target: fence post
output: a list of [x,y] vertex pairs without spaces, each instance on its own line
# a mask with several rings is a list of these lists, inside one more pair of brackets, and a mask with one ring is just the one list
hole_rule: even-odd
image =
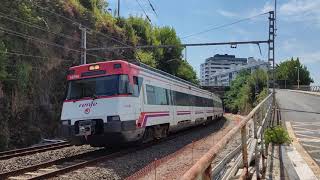
[[212,168],[211,164],[210,164],[205,171],[202,177],[202,180],[211,180],[212,179],[211,176],[211,172]]
[[157,158],[155,158],[154,165],[155,172],[154,176],[155,180],[157,179]]
[[[257,142],[255,146],[255,167],[257,179],[260,179],[259,163],[260,159],[260,154],[258,148],[259,144],[258,146],[258,134],[257,135],[258,127],[257,128],[259,120],[258,118],[262,118],[263,120],[263,117],[261,116],[259,116],[259,111],[256,115],[255,113],[253,116],[254,134],[254,139],[257,140]],[[262,108],[257,109],[260,111],[262,111]],[[258,114],[258,117],[257,115]]]
[[192,155],[191,164],[193,164],[194,156],[193,152],[194,154],[194,141],[192,141]]
[[241,129],[241,134],[242,150],[243,166],[243,170],[246,172],[245,177],[248,178],[248,161],[247,146],[247,138],[246,125],[244,125]]
[[272,104],[271,100],[268,100],[266,106],[266,120],[264,124],[262,124],[261,137],[261,146],[262,164],[262,178],[266,177],[265,176],[266,170],[267,169],[266,165],[266,161],[267,157],[268,149],[267,145],[265,144],[264,135],[265,129],[269,127],[270,123],[272,120],[272,115],[273,111]]

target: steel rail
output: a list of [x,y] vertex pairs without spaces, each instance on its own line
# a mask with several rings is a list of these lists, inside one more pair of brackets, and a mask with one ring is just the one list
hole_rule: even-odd
[[100,153],[106,152],[106,150],[104,149],[99,149],[101,150],[87,152],[85,153],[79,154],[77,155],[64,158],[53,160],[46,162],[30,166],[21,168],[16,170],[11,171],[2,173],[0,173],[0,179],[4,179],[11,176],[16,176],[21,175],[24,173],[39,170],[37,169],[48,167],[57,164],[61,164],[68,161],[72,161],[78,159],[84,158],[90,156],[96,156]]
[[[247,135],[246,134],[246,129],[245,129],[247,124],[261,107],[274,95],[272,93],[261,102],[238,124],[226,135],[216,144],[203,156],[181,177],[181,180],[188,180],[199,179],[203,178],[206,179],[211,177],[207,177],[205,172],[207,172],[209,167],[210,168],[211,168],[211,164],[213,160],[217,155],[221,149],[225,147],[225,146],[235,135],[235,134],[241,130],[242,137]],[[243,160],[244,167],[245,167],[243,172],[248,174],[248,165],[247,167],[248,161],[247,150],[247,146],[243,144],[242,150],[246,152],[244,155]],[[246,145],[246,140],[245,143]]]
[[28,155],[40,152],[62,148],[71,146],[72,145],[67,142],[62,142],[58,143],[54,143],[45,145],[31,147],[18,149],[8,151],[0,152],[0,160],[3,160],[15,157],[21,156]]
[[[10,177],[14,177],[24,175],[24,173],[37,171],[41,168],[47,168],[54,165],[58,165],[62,164],[66,162],[71,162],[76,160],[81,162],[75,162],[74,164],[55,170],[41,174],[34,176],[36,177],[25,178],[28,179],[44,179],[52,177],[59,175],[90,165],[103,161],[118,157],[141,150],[148,148],[154,145],[160,144],[171,140],[189,133],[191,128],[187,128],[187,129],[171,135],[166,138],[147,143],[137,147],[134,147],[115,152],[111,152],[106,149],[101,149],[94,151],[92,151],[65,158],[54,160],[47,162],[27,167],[22,168],[4,173],[0,173],[0,179],[4,179]],[[191,129],[195,130],[202,127],[198,126]],[[83,159],[83,161],[80,160]]]

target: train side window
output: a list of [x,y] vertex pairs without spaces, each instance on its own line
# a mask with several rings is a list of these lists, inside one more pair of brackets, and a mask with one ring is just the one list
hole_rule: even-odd
[[156,99],[155,88],[153,86],[147,85],[146,86],[147,102],[147,104],[151,104],[152,105],[156,104]]
[[176,105],[181,106],[190,106],[190,99],[188,94],[176,91],[175,94]]
[[168,105],[172,105],[172,101],[170,100],[172,100],[170,92],[170,90],[166,89],[165,88],[166,92],[166,93]]
[[147,99],[147,103],[151,105],[168,105],[169,103],[169,99],[167,94],[167,90],[163,88],[158,87],[149,85],[146,85]]
[[177,105],[176,103],[176,99],[175,96],[176,98],[175,91],[171,90],[170,90],[171,97],[171,101],[172,105]]

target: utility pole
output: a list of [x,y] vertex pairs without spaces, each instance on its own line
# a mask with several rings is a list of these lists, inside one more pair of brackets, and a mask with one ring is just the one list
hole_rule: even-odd
[[117,13],[119,19],[120,17],[120,0],[118,0],[118,8]]
[[298,79],[297,80],[298,89],[300,89],[300,79],[299,75],[300,77],[299,72],[299,66],[294,68],[298,69],[297,70]]
[[269,35],[268,52],[268,59],[269,63],[272,63],[272,72],[273,88],[273,92],[272,90],[274,102],[275,104],[275,53],[274,49],[275,31],[275,20],[274,11],[270,11],[269,14]]
[[187,61],[187,47],[185,47],[185,61]]
[[87,47],[86,48],[87,41],[86,43],[87,39],[86,41],[87,30],[86,28],[80,25],[79,28],[81,31],[81,35],[82,33],[81,38],[81,64],[86,64],[86,55]]

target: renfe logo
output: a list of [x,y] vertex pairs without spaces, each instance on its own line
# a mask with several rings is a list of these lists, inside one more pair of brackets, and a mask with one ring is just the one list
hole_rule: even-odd
[[97,102],[92,101],[91,103],[87,103],[79,104],[79,108],[83,108],[88,107],[90,108],[96,106],[97,104]]
[[79,104],[79,108],[85,108],[84,112],[85,114],[89,114],[91,112],[91,108],[97,105],[97,102],[92,101],[91,103],[87,103]]
[[84,111],[85,114],[89,114],[91,110],[89,109],[91,108],[86,108]]

